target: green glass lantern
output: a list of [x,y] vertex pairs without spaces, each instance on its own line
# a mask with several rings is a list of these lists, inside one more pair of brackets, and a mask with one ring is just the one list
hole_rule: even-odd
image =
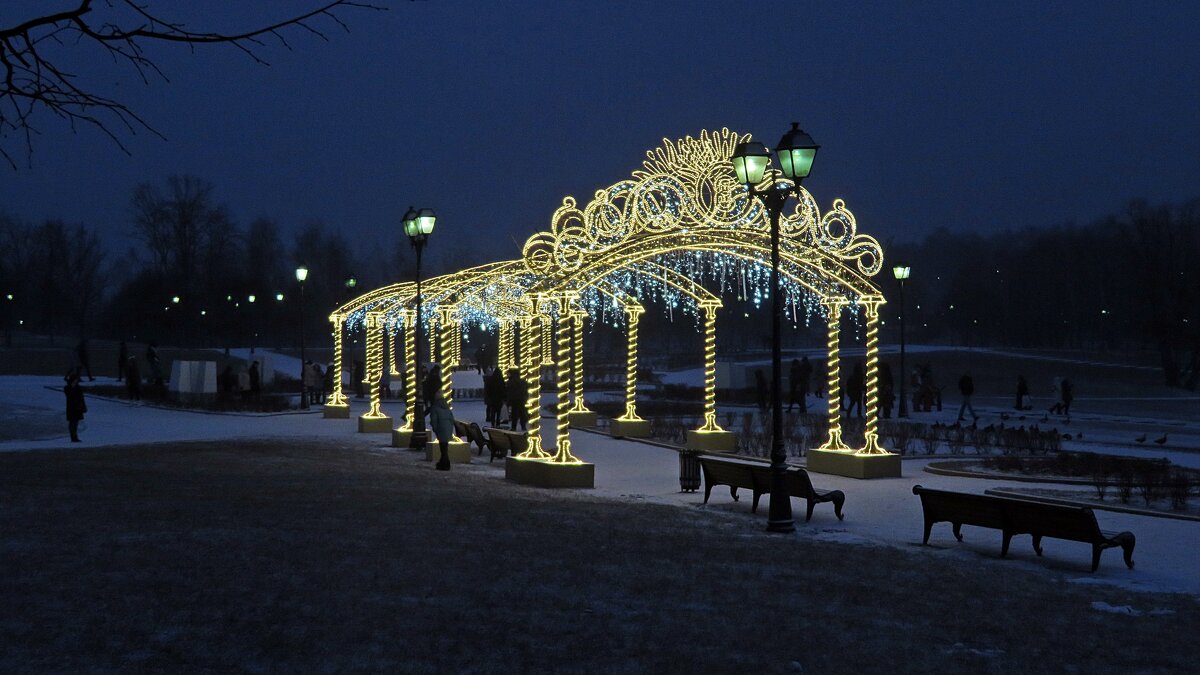
[[776,154],[780,162],[782,174],[787,178],[798,181],[807,177],[810,173],[819,146],[807,133],[800,129],[798,123],[792,122],[792,128],[783,135],[776,149]]
[[752,141],[737,145],[731,158],[738,182],[749,187],[753,187],[763,180],[766,170],[770,164],[770,153],[762,143]]

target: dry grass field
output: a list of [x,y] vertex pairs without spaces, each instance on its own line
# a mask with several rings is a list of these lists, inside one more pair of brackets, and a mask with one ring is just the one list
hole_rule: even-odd
[[[245,441],[0,454],[0,672],[327,672],[353,670],[420,672],[1195,672],[1199,666],[1200,603],[1193,597],[1137,594],[1104,586],[1069,584],[1055,573],[1027,571],[993,559],[948,560],[899,549],[828,543],[761,533],[759,519],[707,510],[601,500],[582,492],[550,492],[517,486],[478,472],[437,473],[410,453],[320,442]],[[1096,601],[1141,610],[1141,617],[1097,611]]]

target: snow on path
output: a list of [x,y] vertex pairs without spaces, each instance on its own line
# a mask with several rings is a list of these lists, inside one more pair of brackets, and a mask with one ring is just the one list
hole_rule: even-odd
[[[847,496],[845,521],[837,521],[828,505],[818,506],[811,523],[798,522],[798,536],[826,541],[897,547],[918,555],[969,561],[984,573],[994,565],[1025,568],[1037,573],[1043,567],[1065,575],[1070,582],[1113,584],[1134,590],[1190,593],[1200,597],[1200,580],[1195,561],[1200,559],[1200,523],[1099,511],[1095,512],[1103,530],[1131,530],[1137,535],[1136,570],[1126,570],[1118,550],[1107,551],[1096,574],[1090,574],[1090,546],[1050,539],[1044,542],[1045,557],[1036,557],[1026,537],[1017,537],[1007,560],[999,560],[1000,532],[965,527],[963,544],[955,541],[947,524],[935,525],[929,547],[920,546],[923,522],[919,501],[910,491],[914,484],[976,493],[1012,484],[999,480],[935,476],[922,470],[928,460],[905,460],[902,478],[865,481],[814,474],[817,487],[842,489]],[[365,411],[365,401],[353,401],[350,420],[323,420],[319,407],[310,412],[269,415],[210,414],[158,408],[88,397],[87,429],[81,433],[84,443],[73,444],[67,439],[64,419],[62,435],[47,439],[0,442],[0,451],[52,448],[86,449],[103,445],[260,437],[332,437],[359,442],[365,448],[391,448],[389,436],[357,434],[355,416]],[[750,494],[733,503],[726,488],[714,490],[709,504],[702,507],[703,493],[679,493],[677,454],[674,450],[579,431],[572,435],[573,453],[596,466],[596,495],[624,501],[647,501],[674,506],[745,514],[748,529],[764,528],[769,496],[764,496],[757,516],[750,516]],[[0,402],[61,412],[64,408],[63,392],[47,388],[61,385],[61,377],[12,376],[0,378]],[[503,463],[477,459],[470,465],[455,467],[485,478],[503,481]],[[467,420],[483,419],[482,402],[469,400],[456,403],[456,415]],[[1197,454],[1160,451],[1174,460],[1196,466]],[[547,447],[553,444],[553,424],[543,419]],[[397,401],[384,402],[385,411],[394,416],[403,408]],[[803,521],[803,503],[793,499],[793,509]]]

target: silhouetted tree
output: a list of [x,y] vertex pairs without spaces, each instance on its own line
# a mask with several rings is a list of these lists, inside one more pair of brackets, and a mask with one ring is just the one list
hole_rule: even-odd
[[[149,44],[158,43],[188,45],[229,44],[259,63],[266,63],[259,54],[269,37],[290,49],[286,33],[300,31],[328,40],[322,31],[322,23],[347,28],[337,14],[345,8],[381,8],[349,0],[330,0],[305,12],[267,25],[233,32],[188,29],[177,13],[168,16],[152,8],[149,0],[78,0],[74,7],[17,18],[13,25],[0,27],[0,142],[16,135],[25,145],[28,163],[32,155],[32,140],[39,112],[69,123],[73,130],[79,125],[97,128],[127,152],[117,133],[133,133],[140,128],[159,135],[148,122],[118,100],[101,93],[100,85],[79,79],[76,63],[104,57],[129,67],[146,85],[154,78],[167,78],[146,50]],[[0,144],[0,155],[15,169],[17,165],[11,153]]]

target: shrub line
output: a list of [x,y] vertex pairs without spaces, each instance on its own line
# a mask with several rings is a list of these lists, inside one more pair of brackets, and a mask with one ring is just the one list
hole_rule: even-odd
[[1002,488],[991,488],[983,492],[988,495],[1012,497],[1045,503],[1072,506],[1081,506],[1101,510],[1126,514],[1200,522],[1200,516],[1147,509],[1089,501],[1026,494],[1018,491]]

